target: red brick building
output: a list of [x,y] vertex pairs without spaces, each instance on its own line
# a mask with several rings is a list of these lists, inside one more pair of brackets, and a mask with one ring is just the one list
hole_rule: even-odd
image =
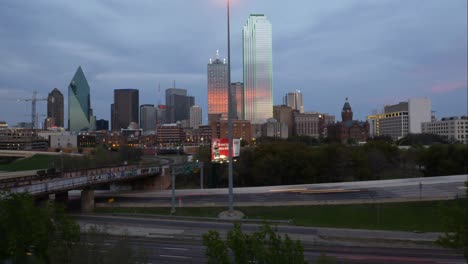
[[352,109],[348,101],[347,97],[341,113],[342,117],[342,122],[336,122],[338,123],[328,125],[327,129],[328,131],[328,138],[334,141],[339,141],[344,143],[349,140],[353,140],[357,142],[365,142],[369,137],[369,124],[366,120],[366,122],[355,120],[353,120],[353,114]]

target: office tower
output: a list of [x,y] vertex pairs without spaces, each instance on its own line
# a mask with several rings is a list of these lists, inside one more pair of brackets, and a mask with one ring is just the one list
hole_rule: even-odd
[[156,129],[157,114],[157,110],[154,106],[153,104],[146,104],[140,106],[140,127],[143,131],[144,132],[151,131],[155,131]]
[[157,115],[157,124],[159,125],[167,123],[166,120],[166,108],[168,108],[164,105],[159,105],[156,107]]
[[96,120],[96,130],[98,131],[109,130],[109,122],[108,120],[100,119],[98,120]]
[[433,120],[429,122],[422,122],[421,125],[422,133],[433,134],[438,135],[446,139],[450,142],[457,142],[461,143],[468,144],[468,116],[455,116],[451,117],[445,117],[440,120]]
[[294,91],[296,92],[291,93],[287,93],[284,98],[284,104],[291,107],[292,109],[301,112],[299,113],[303,113],[304,112],[303,99],[302,93],[298,90]]
[[239,82],[237,82],[231,84],[231,89],[233,94],[232,99],[233,97],[233,109],[235,109],[235,113],[233,117],[235,119],[243,120],[245,119],[244,114],[244,87],[243,83]]
[[190,108],[190,122],[189,127],[197,129],[202,123],[202,110],[200,106],[197,106],[195,105]]
[[50,118],[54,118],[49,120],[54,120],[53,125],[57,126],[58,127],[64,127],[64,98],[62,93],[56,88],[55,88],[49,93],[48,97],[47,108],[47,117]]
[[384,113],[375,115],[367,116],[367,120],[370,124],[370,136],[374,137],[377,136],[390,136],[396,140],[401,138],[410,133],[421,133],[421,124],[424,122],[431,122],[432,118],[431,103],[430,99],[424,98],[412,98],[407,101],[392,105],[386,105],[384,108]]
[[294,120],[293,111],[291,107],[286,105],[278,105],[273,107],[273,116],[279,123],[283,123],[286,124],[288,131],[288,136],[293,136],[294,128]]
[[114,103],[111,107],[112,113],[112,130],[128,129],[130,122],[139,123],[139,90],[135,89],[114,89]]
[[187,96],[187,90],[183,89],[175,88],[166,89],[166,123],[176,123],[177,121],[190,120],[190,107],[194,105],[194,96]]
[[90,88],[82,69],[80,65],[77,70],[75,74],[68,87],[68,127],[70,131],[84,131],[93,130],[95,125],[93,119],[92,110],[90,106]]
[[228,109],[228,66],[225,60],[221,61],[219,57],[219,51],[217,50],[216,55],[216,59],[212,62],[211,58],[207,66],[208,93],[208,122],[217,121],[221,117],[227,117]]
[[254,124],[264,123],[273,116],[273,95],[272,72],[272,35],[271,24],[265,16],[261,14],[251,14],[248,19],[243,29],[243,60],[244,96],[245,104],[244,109],[245,119],[250,121]]

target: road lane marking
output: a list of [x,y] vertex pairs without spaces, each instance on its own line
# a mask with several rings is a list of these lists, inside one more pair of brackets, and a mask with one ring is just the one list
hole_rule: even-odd
[[165,247],[162,249],[173,250],[186,251],[189,249],[185,248],[177,248]]
[[269,192],[283,192],[302,193],[338,193],[357,192],[361,192],[361,190],[357,189],[308,189],[302,188],[300,189],[289,189],[273,190],[269,190]]
[[191,259],[191,257],[180,256],[168,255],[158,255],[161,257],[172,258],[187,259]]

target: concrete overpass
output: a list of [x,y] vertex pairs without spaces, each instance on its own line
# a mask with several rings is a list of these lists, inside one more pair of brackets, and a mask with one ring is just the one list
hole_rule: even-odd
[[[26,157],[30,157],[37,154],[46,155],[59,155],[64,154],[66,153],[56,152],[36,151],[28,151],[10,150],[0,150],[0,157],[20,157],[18,158]],[[80,155],[82,154],[77,154]]]
[[74,190],[81,189],[81,203],[83,211],[91,211],[94,207],[94,192],[92,188],[97,185],[122,181],[127,181],[145,178],[152,176],[158,176],[162,174],[170,174],[170,166],[156,166],[140,167],[137,165],[124,165],[118,166],[70,171],[59,173],[52,172],[40,175],[35,171],[8,172],[0,173],[0,191],[6,191],[14,193],[28,193],[39,199],[46,197],[50,194],[56,194],[56,200],[64,201],[68,201],[68,190]]

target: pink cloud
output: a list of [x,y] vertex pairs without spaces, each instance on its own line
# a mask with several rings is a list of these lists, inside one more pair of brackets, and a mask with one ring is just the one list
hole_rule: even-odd
[[463,80],[465,81],[451,82],[432,86],[431,91],[434,93],[446,93],[455,90],[468,87],[467,86],[467,80]]

